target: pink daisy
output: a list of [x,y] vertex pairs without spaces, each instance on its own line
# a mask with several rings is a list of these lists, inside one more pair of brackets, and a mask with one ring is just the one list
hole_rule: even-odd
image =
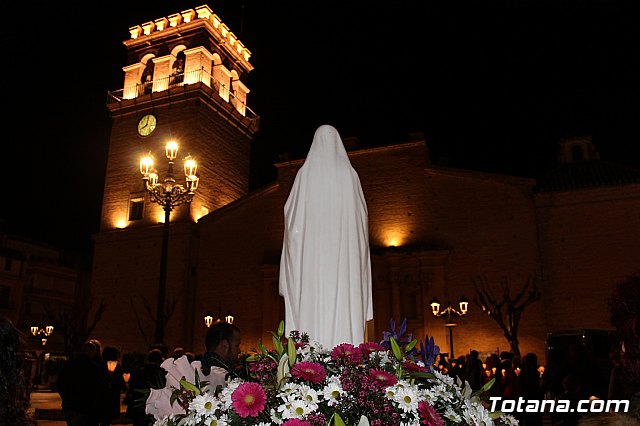
[[351,344],[346,343],[342,343],[342,344],[335,346],[331,352],[331,357],[335,360],[357,361],[361,358],[361,353],[358,348],[355,347]]
[[358,346],[358,348],[362,354],[368,354],[373,353],[379,351],[386,351],[386,350],[383,346],[376,342],[364,342]]
[[373,380],[373,382],[382,388],[386,388],[386,387],[395,385],[397,382],[397,377],[389,372],[379,369],[369,369],[369,375]]
[[420,401],[418,404],[418,410],[421,422],[419,423],[428,426],[444,426],[444,420],[440,417],[439,413],[435,410],[433,406],[426,401]]
[[296,419],[298,418],[293,418],[286,421],[281,425],[284,426],[311,426],[313,425],[309,422],[304,420]]
[[250,416],[254,417],[264,410],[267,398],[266,394],[261,385],[254,382],[245,382],[238,386],[231,396],[232,402],[232,406],[241,418],[245,418]]
[[294,365],[291,370],[291,375],[294,377],[317,384],[321,384],[324,380],[326,376],[326,372],[325,368],[321,365],[317,363],[309,362],[301,362]]

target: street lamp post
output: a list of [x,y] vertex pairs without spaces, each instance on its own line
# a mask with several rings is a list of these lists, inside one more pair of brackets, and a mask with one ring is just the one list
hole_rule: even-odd
[[44,327],[40,327],[36,325],[34,325],[30,327],[31,334],[35,337],[39,336],[40,335],[44,335],[41,339],[42,346],[45,346],[48,340],[48,337],[52,334],[54,327],[51,325],[47,325]]
[[458,303],[459,309],[457,309],[448,302],[448,306],[444,309],[440,311],[440,304],[437,298],[434,298],[430,305],[432,309],[432,314],[439,318],[444,316],[446,321],[445,326],[449,331],[450,355],[450,359],[454,359],[453,327],[457,326],[454,320],[454,317],[462,317],[466,315],[468,311],[468,300],[463,296]]
[[174,161],[177,156],[178,144],[170,140],[165,147],[165,154],[168,161],[167,175],[163,182],[158,183],[158,174],[153,168],[153,157],[149,154],[140,160],[140,171],[142,175],[145,187],[150,196],[151,201],[161,205],[164,211],[164,219],[161,251],[159,284],[157,302],[157,313],[155,333],[155,343],[164,343],[164,328],[167,320],[165,307],[168,252],[170,216],[172,210],[177,206],[191,202],[200,180],[196,175],[197,163],[188,155],[184,160],[185,185],[176,183],[174,176]]

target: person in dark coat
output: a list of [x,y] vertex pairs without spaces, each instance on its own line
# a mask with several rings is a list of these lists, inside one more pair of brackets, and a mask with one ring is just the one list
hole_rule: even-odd
[[469,357],[465,364],[464,371],[464,378],[470,385],[472,390],[474,391],[478,390],[482,387],[484,378],[484,370],[481,362],[479,358],[479,354],[477,350],[471,350]]
[[[518,378],[519,387],[521,391],[521,396],[526,400],[542,400],[544,396],[541,385],[541,380],[537,356],[535,353],[529,353],[524,356],[521,369]],[[543,422],[543,418],[541,413],[531,412],[520,413],[519,418],[521,425],[526,426],[542,426]]]
[[61,397],[63,413],[68,426],[98,426],[101,412],[101,402],[104,397],[104,390],[103,377],[97,364],[93,361],[97,348],[92,342],[85,342],[73,360],[62,369],[58,381],[58,391]]
[[164,360],[162,352],[158,349],[153,348],[147,353],[147,363],[141,368],[131,373],[129,381],[129,386],[124,401],[127,406],[126,415],[132,422],[133,426],[148,426],[154,423],[154,416],[145,414],[145,404],[151,388],[159,389],[164,387],[166,383],[166,371],[160,366]]
[[100,426],[110,426],[113,420],[120,418],[120,400],[121,394],[126,388],[126,384],[124,380],[123,371],[121,366],[118,362],[119,354],[118,350],[114,347],[110,346],[106,346],[102,353],[102,361],[100,365],[102,372],[105,389],[105,396],[102,402],[102,414]]

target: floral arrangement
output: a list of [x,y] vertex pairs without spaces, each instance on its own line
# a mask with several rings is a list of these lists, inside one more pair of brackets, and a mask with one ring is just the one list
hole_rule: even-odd
[[[473,394],[468,384],[442,374],[433,368],[433,361],[440,350],[428,336],[420,345],[420,352],[416,350],[417,340],[409,342],[398,341],[404,330],[397,333],[392,320],[392,332],[384,333],[385,340],[380,343],[367,342],[360,345],[341,344],[328,351],[304,334],[294,331],[288,338],[284,338],[284,323],[281,322],[277,332],[272,332],[274,349],[269,350],[258,340],[259,351],[246,359],[249,380],[234,379],[227,381],[226,386],[212,389],[206,381],[200,381],[198,371],[179,363],[176,370],[168,374],[167,388],[152,393],[147,403],[147,412],[156,416],[155,426],[226,426],[247,425],[320,426],[451,425],[518,425],[517,419],[499,412],[489,412],[482,398],[492,381]],[[180,407],[179,413],[159,416],[158,403]]]

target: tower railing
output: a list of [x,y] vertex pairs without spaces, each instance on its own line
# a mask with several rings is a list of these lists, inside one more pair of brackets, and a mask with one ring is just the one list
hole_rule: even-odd
[[210,96],[216,96],[231,104],[242,115],[250,119],[258,119],[257,114],[250,109],[245,102],[239,99],[229,82],[225,83],[215,78],[209,73],[203,69],[199,69],[170,75],[170,76],[128,86],[122,89],[107,92],[107,104],[122,103],[122,102],[144,96],[151,96],[174,88],[196,84],[203,84],[213,89]]

